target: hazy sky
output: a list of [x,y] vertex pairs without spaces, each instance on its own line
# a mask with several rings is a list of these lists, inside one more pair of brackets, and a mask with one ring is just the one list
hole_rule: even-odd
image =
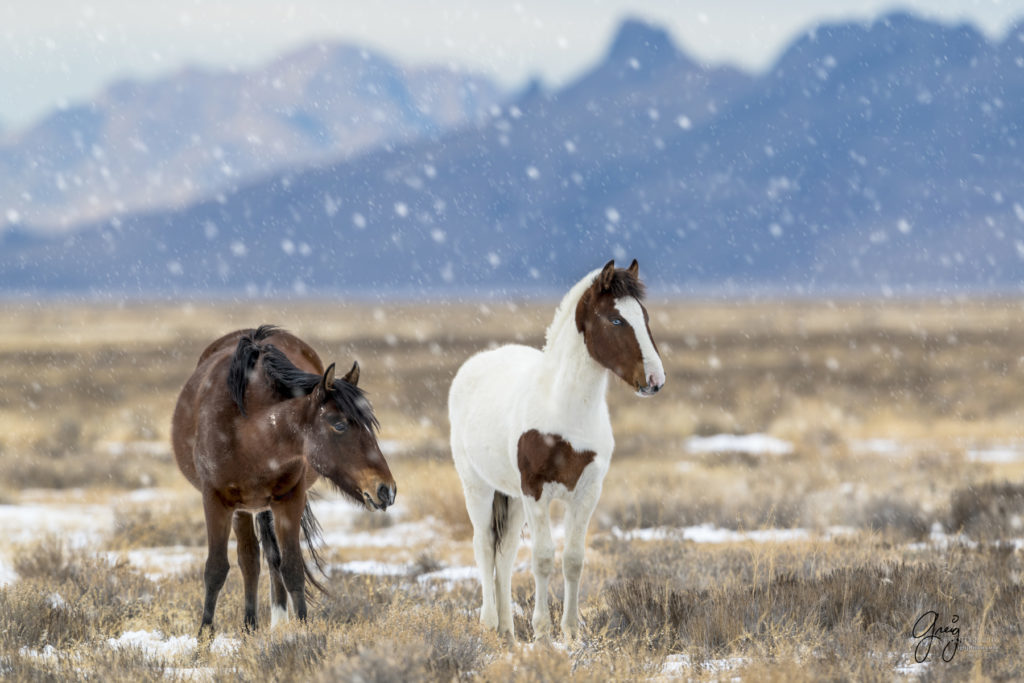
[[794,35],[823,20],[871,17],[898,7],[948,22],[970,21],[991,36],[1001,37],[1010,23],[1024,16],[1024,0],[912,0],[896,3],[885,0],[376,0],[360,3],[341,0],[182,0],[160,4],[143,0],[0,0],[0,124],[17,128],[57,105],[86,98],[116,77],[147,77],[180,69],[184,64],[248,67],[317,38],[339,39],[363,44],[405,62],[456,63],[487,74],[512,87],[537,74],[550,84],[563,83],[599,58],[619,21],[630,15],[666,26],[679,44],[693,56],[711,62],[729,61],[751,68],[764,68]]

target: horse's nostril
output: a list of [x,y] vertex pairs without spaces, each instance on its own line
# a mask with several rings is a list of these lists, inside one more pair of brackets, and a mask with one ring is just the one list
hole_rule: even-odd
[[378,489],[377,495],[382,505],[386,507],[391,504],[393,500],[390,489],[387,485],[381,484]]

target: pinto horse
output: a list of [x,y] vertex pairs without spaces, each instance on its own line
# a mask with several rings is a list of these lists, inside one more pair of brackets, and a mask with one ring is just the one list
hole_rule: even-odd
[[663,366],[649,328],[647,311],[641,302],[644,292],[635,259],[628,269],[615,269],[614,260],[580,280],[563,298],[548,329],[544,351],[516,344],[479,353],[465,362],[454,377],[449,397],[452,454],[462,482],[473,529],[474,554],[481,574],[483,600],[481,622],[514,639],[511,605],[511,573],[525,516],[533,539],[532,564],[536,595],[532,622],[536,638],[546,638],[551,628],[547,598],[549,580],[554,568],[554,548],[550,528],[550,501],[558,499],[567,503],[564,561],[565,600],[561,626],[564,637],[574,641],[578,635],[578,592],[584,557],[585,535],[610,463],[614,442],[605,395],[610,373],[617,375],[643,397],[657,393],[666,381]]
[[271,576],[271,626],[288,617],[288,605],[300,621],[306,619],[305,578],[320,588],[301,555],[300,529],[304,534],[314,562],[319,565],[314,543],[319,527],[307,502],[307,489],[322,475],[342,492],[367,507],[384,510],[395,501],[396,485],[376,440],[377,421],[361,389],[357,387],[360,373],[358,363],[341,379],[336,381],[334,363],[326,369],[313,349],[299,338],[274,326],[264,325],[256,329],[240,330],[221,337],[205,349],[178,399],[172,423],[172,440],[177,463],[184,476],[202,493],[208,540],[208,555],[204,571],[205,601],[199,633],[211,631],[217,598],[229,571],[228,542],[232,525],[237,539],[238,563],[243,576],[245,605],[244,626],[248,631],[257,628],[256,601],[261,543]]

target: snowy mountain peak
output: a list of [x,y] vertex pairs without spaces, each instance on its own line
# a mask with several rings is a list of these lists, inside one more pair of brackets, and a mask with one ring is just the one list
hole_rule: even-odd
[[682,56],[666,30],[637,19],[626,19],[620,26],[609,48],[607,60],[619,64],[633,60],[643,63],[657,64],[678,61]]

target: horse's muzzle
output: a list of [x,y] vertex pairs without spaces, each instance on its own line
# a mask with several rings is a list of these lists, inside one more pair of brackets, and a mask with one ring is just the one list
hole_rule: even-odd
[[648,374],[646,378],[646,384],[642,386],[638,384],[636,387],[637,396],[646,397],[652,396],[659,392],[664,385],[665,381],[665,377],[663,372],[659,370]]
[[396,487],[381,483],[376,491],[376,499],[368,492],[364,491],[363,495],[368,507],[378,510],[385,510],[391,505],[393,505],[396,497]]

